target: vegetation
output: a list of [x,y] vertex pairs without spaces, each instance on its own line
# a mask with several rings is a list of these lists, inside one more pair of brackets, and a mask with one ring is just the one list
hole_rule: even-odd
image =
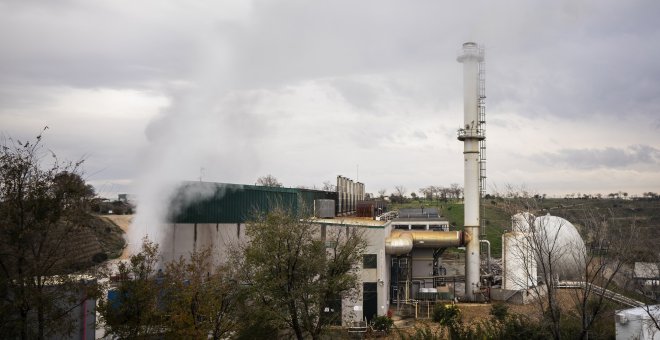
[[[94,281],[84,283],[77,277],[70,274],[92,260],[91,256],[81,260],[76,244],[69,241],[72,236],[81,234],[84,227],[81,222],[88,216],[89,203],[94,194],[93,188],[85,183],[80,174],[81,162],[74,163],[62,162],[51,152],[44,153],[41,143],[41,134],[35,140],[25,142],[10,140],[0,148],[0,297],[0,334],[7,338],[38,338],[67,336],[72,331],[73,323],[72,310],[84,302],[86,297],[93,297],[100,294]],[[46,154],[52,155],[49,165],[44,165],[43,161]]]
[[390,317],[386,316],[375,316],[372,320],[372,326],[373,330],[387,334],[390,332],[393,325],[393,321]]
[[215,266],[210,248],[191,253],[188,258],[157,264],[160,257],[157,245],[145,239],[140,253],[133,255],[127,263],[120,263],[115,279],[117,283],[108,298],[103,298],[99,305],[99,311],[106,326],[107,335],[122,338],[170,337],[175,338],[205,338],[209,336],[215,339],[234,337],[241,339],[277,337],[282,331],[300,338],[319,338],[330,325],[341,320],[340,298],[349,298],[357,291],[358,279],[354,269],[360,263],[366,244],[360,232],[354,229],[339,228],[327,232],[325,240],[320,238],[317,227],[280,208],[249,221],[246,231],[249,241],[230,247],[229,266]]
[[[452,230],[462,230],[464,221],[464,207],[462,202],[457,200],[438,200],[420,199],[416,201],[409,201],[405,203],[391,204],[388,210],[393,210],[407,208],[437,208],[442,217],[448,220]],[[510,217],[504,210],[502,205],[494,202],[484,201],[485,208],[486,238],[491,244],[491,252],[493,257],[498,259],[501,255],[501,247],[502,241],[501,237],[505,229],[509,228],[511,222]],[[449,248],[448,251],[453,252],[457,250]]]
[[277,180],[277,178],[270,174],[257,178],[256,185],[262,186],[277,187],[282,187],[282,183]]
[[131,256],[128,263],[120,263],[116,277],[119,281],[111,292],[111,298],[102,298],[99,303],[99,311],[102,319],[105,323],[106,334],[120,338],[144,338],[167,335],[172,338],[205,338],[222,339],[237,328],[236,298],[237,288],[235,282],[224,275],[227,271],[221,267],[213,267],[210,247],[190,254],[188,259],[181,258],[165,264],[165,270],[157,269],[159,256],[157,245],[145,239],[140,253]]
[[454,324],[461,319],[460,311],[457,306],[452,304],[451,305],[439,304],[434,308],[432,319],[436,322],[443,326],[449,326]]
[[435,331],[427,325],[416,329],[412,336],[403,336],[404,339],[454,339],[458,340],[467,339],[546,339],[549,335],[539,324],[526,317],[516,314],[510,314],[504,304],[494,304],[491,308],[491,318],[469,323],[464,322],[460,311],[456,305],[438,305],[434,310],[433,321],[439,323],[441,329]]
[[504,303],[498,302],[491,304],[491,308],[490,315],[496,320],[502,322],[506,320],[506,319],[509,315],[509,310],[508,312],[509,307]]
[[158,246],[144,239],[141,252],[130,257],[128,263],[119,262],[118,274],[115,278],[120,280],[115,289],[110,292],[107,298],[103,297],[99,302],[99,312],[102,320],[105,324],[106,335],[115,336],[121,338],[131,338],[146,337],[152,335],[160,334],[165,321],[165,311],[160,305],[160,296],[164,290],[162,277],[155,278],[157,264],[159,255]]
[[285,210],[278,209],[268,214],[258,216],[255,221],[248,223],[246,232],[249,239],[247,243],[236,246],[232,252],[232,266],[236,279],[243,284],[244,303],[250,307],[245,309],[246,319],[259,319],[277,329],[290,329],[298,339],[308,338],[317,339],[329,325],[337,321],[342,316],[339,310],[333,311],[336,307],[338,300],[349,297],[356,293],[358,281],[354,268],[362,259],[362,255],[366,247],[366,242],[358,230],[343,228],[328,231],[325,241],[318,236],[318,228],[307,221]]

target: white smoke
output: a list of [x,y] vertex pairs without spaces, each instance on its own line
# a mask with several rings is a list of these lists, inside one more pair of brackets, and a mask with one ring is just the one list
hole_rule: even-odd
[[[137,212],[128,234],[129,247],[132,253],[139,251],[143,238],[147,237],[160,244],[168,236],[167,217],[172,215],[171,200],[175,191],[185,181],[201,181],[240,182],[248,178],[256,178],[259,155],[257,147],[261,129],[260,120],[254,115],[254,106],[259,101],[249,94],[229,91],[233,64],[229,47],[215,36],[218,24],[239,25],[245,14],[231,17],[211,20],[198,24],[201,29],[197,43],[197,59],[189,79],[164,86],[170,100],[170,105],[151,121],[146,130],[147,147],[140,151],[140,175],[136,178]],[[214,190],[204,190],[190,194],[198,200],[214,194]],[[208,17],[203,13],[196,13],[202,19]],[[178,202],[181,206],[186,202]]]

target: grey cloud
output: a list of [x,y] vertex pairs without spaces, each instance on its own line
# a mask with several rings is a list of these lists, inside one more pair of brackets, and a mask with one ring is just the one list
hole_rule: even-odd
[[[274,130],[296,117],[270,111],[256,115],[252,110],[259,100],[259,95],[228,100],[229,94],[272,89],[276,92],[306,81],[328,81],[355,109],[349,113],[358,116],[387,106],[389,95],[402,105],[389,111],[387,119],[352,116],[322,136],[345,139],[343,154],[327,147],[334,159],[345,160],[356,147],[375,148],[392,158],[405,157],[400,150],[386,149],[394,138],[410,141],[417,125],[398,135],[403,120],[424,119],[431,125],[444,127],[432,135],[426,127],[419,130],[440,144],[457,145],[455,130],[461,122],[461,69],[455,58],[461,43],[473,39],[487,46],[487,110],[522,115],[533,120],[541,115],[587,117],[637,115],[658,126],[660,82],[660,23],[654,18],[660,10],[660,2],[652,0],[583,2],[567,1],[542,3],[514,0],[452,4],[444,2],[356,1],[255,1],[243,20],[222,19],[223,9],[172,11],[162,9],[181,2],[160,0],[129,3],[67,0],[63,1],[0,1],[0,106],[28,115],[31,109],[49,106],[50,92],[21,94],[23,88],[43,86],[150,88],[171,98],[172,106],[145,129],[151,149],[143,159],[154,164],[147,169],[154,172],[188,162],[190,166],[174,174],[186,179],[202,165],[223,181],[252,177],[260,161],[269,162],[267,172],[288,174],[291,170],[282,157],[265,158],[263,154],[278,154],[273,144],[303,149],[295,140],[312,140],[321,133],[307,125],[289,136]],[[658,161],[657,150],[639,148],[572,149],[537,156],[547,164],[561,164],[585,168],[626,164],[653,165]],[[390,186],[381,174],[371,177],[374,186]],[[0,126],[12,126],[11,117],[0,112]],[[167,83],[189,83],[189,89],[169,88]],[[358,80],[376,74],[377,84]],[[493,120],[490,127],[516,127]],[[655,144],[641,136],[638,143]],[[262,142],[269,137],[277,138],[276,143]],[[99,159],[112,152],[99,150]],[[361,162],[379,162],[375,157]],[[316,119],[311,112],[305,119]],[[403,74],[408,81],[398,81]]]
[[660,166],[660,150],[651,146],[645,145],[633,145],[626,148],[621,148],[609,147],[601,149],[562,149],[555,153],[543,153],[529,158],[549,166],[553,166],[560,165],[571,168],[584,169],[607,168],[627,168],[632,166],[649,165],[656,167]]
[[359,109],[365,110],[368,112],[373,109],[373,103],[377,95],[375,90],[370,85],[349,79],[337,79],[332,81],[332,85],[336,88],[345,99],[348,102]]
[[149,17],[136,5],[134,12],[118,10],[100,2],[60,1],[31,1],[19,5],[15,3],[0,3],[0,40],[4,50],[0,57],[0,79],[1,83],[55,85],[64,85],[82,87],[135,87],[147,86],[149,82],[161,81],[165,79],[179,79],[188,75],[191,71],[198,47],[194,31],[182,17],[165,24]]
[[420,140],[427,140],[428,138],[428,136],[423,131],[419,130],[415,130],[412,135],[413,138]]

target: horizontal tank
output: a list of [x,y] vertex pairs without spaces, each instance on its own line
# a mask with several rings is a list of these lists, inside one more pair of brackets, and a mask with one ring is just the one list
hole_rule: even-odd
[[446,232],[438,231],[409,231],[393,230],[389,237],[385,238],[385,253],[391,255],[401,255],[409,253],[414,247],[419,248],[440,248],[464,246],[470,240],[470,236],[460,231],[450,231]]

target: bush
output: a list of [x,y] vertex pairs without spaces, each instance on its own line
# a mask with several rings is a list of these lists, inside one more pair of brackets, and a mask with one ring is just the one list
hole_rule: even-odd
[[494,317],[498,321],[502,322],[506,319],[509,314],[507,305],[503,303],[496,303],[491,306],[490,315]]
[[393,325],[393,320],[386,316],[377,316],[373,318],[372,323],[372,328],[376,331],[382,332],[389,333]]
[[95,263],[101,263],[107,260],[108,259],[108,255],[107,254],[103,252],[100,252],[93,255],[92,260]]
[[434,308],[433,313],[433,321],[440,323],[440,325],[445,326],[451,326],[460,321],[460,311],[456,305],[451,305],[439,304]]

